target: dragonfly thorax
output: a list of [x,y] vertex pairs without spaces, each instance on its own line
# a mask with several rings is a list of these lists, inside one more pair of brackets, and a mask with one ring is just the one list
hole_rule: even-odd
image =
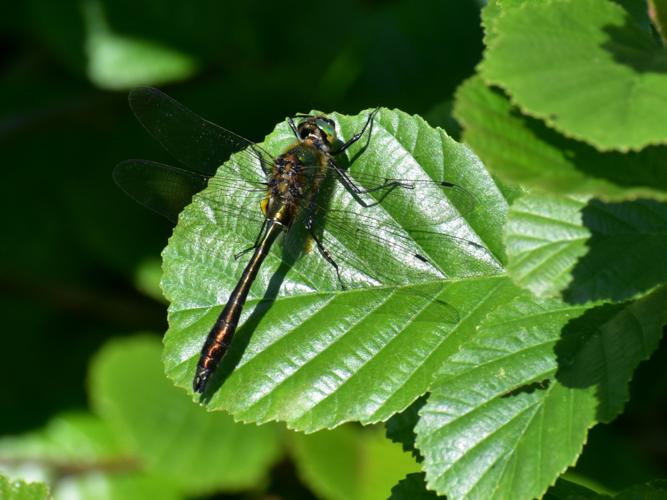
[[272,219],[276,216],[282,219],[279,221],[288,227],[302,209],[307,206],[319,190],[321,183],[325,176],[328,158],[328,154],[315,146],[314,141],[307,139],[290,148],[286,153],[276,158],[268,183],[267,195],[262,205],[262,210],[267,218]]

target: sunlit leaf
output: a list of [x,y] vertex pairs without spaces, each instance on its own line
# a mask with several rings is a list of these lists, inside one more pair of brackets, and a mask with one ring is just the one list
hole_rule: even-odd
[[667,52],[619,5],[608,0],[553,0],[542,2],[524,2],[520,5],[502,8],[502,14],[494,18],[491,38],[480,70],[486,82],[501,86],[523,112],[541,119],[564,135],[585,141],[601,150],[639,150],[650,144],[667,144]]
[[523,183],[553,192],[596,195],[605,199],[632,199],[642,196],[667,199],[667,169],[663,168],[667,160],[667,146],[648,147],[638,153],[602,153],[585,144],[565,137],[551,130],[538,120],[519,114],[502,92],[488,88],[479,77],[473,77],[461,86],[457,92],[455,115],[464,127],[464,139],[494,173],[510,181]]
[[515,282],[539,295],[561,294],[567,302],[576,303],[602,299],[624,300],[651,289],[667,279],[667,266],[662,258],[667,252],[667,204],[649,200],[642,200],[613,203],[545,195],[529,195],[517,201],[511,206],[505,231],[509,257],[508,271]]
[[[370,141],[351,151],[350,175],[363,185],[374,174],[370,187],[387,178],[411,179],[415,189],[396,189],[383,197],[381,205],[363,209],[341,185],[335,183],[329,206],[348,215],[345,224],[331,225],[328,216],[324,218],[324,245],[338,263],[347,289],[342,290],[333,269],[315,250],[294,261],[280,244],[271,251],[251,291],[239,331],[212,384],[208,409],[225,409],[242,420],[260,422],[283,420],[292,428],[310,431],[333,427],[351,419],[369,423],[385,420],[408,405],[429,388],[433,372],[474,333],[476,324],[497,302],[517,292],[502,276],[504,255],[501,234],[507,203],[491,178],[468,148],[451,140],[442,130],[430,128],[422,119],[396,111],[381,110],[374,124]],[[196,362],[204,339],[239,278],[247,257],[235,260],[232,255],[253,243],[261,225],[260,194],[249,195],[249,190],[228,193],[220,189],[226,172],[240,169],[244,156],[236,156],[221,168],[203,192],[186,208],[164,253],[163,289],[171,302],[164,357],[167,373],[180,386],[190,389]],[[283,122],[263,146],[277,155],[295,139]],[[361,129],[368,113],[354,117],[334,116],[344,138]],[[424,192],[424,183],[443,180],[459,185],[459,189],[432,187]],[[405,252],[405,247],[418,248],[430,260],[426,263]],[[396,234],[405,235],[396,247]]]
[[438,383],[432,387],[428,402],[420,412],[421,418],[416,428],[418,449],[424,457],[423,463],[429,487],[451,498],[532,498],[541,496],[563,471],[575,462],[585,442],[588,429],[598,422],[608,422],[620,412],[628,397],[628,382],[636,366],[656,348],[667,320],[667,290],[663,289],[632,304],[573,306],[554,300],[537,302],[528,294],[500,307],[485,318],[476,337],[444,364]]

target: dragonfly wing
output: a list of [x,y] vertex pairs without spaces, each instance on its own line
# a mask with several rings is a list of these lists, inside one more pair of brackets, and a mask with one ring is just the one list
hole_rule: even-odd
[[113,178],[117,185],[127,194],[136,201],[170,220],[175,223],[181,210],[190,203],[192,196],[203,189],[206,185],[208,180],[207,176],[172,166],[145,160],[127,160],[116,165],[113,171]]
[[133,89],[129,95],[129,104],[135,115],[143,126],[168,152],[188,169],[209,176],[214,175],[218,167],[226,161],[231,154],[244,149],[261,163],[263,171],[267,171],[274,161],[270,154],[252,142],[203,118],[157,89],[148,87]]

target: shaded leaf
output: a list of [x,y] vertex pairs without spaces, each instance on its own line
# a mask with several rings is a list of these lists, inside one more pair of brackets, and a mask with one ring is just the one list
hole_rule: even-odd
[[649,290],[667,279],[667,265],[662,257],[667,253],[667,204],[649,200],[641,200],[613,203],[545,195],[526,195],[511,206],[505,231],[509,257],[508,270],[511,277],[519,285],[539,295],[561,294],[570,304],[602,299],[624,300]]
[[561,478],[559,478],[556,482],[544,495],[544,500],[584,500],[588,499],[595,500],[602,500],[611,498],[610,496],[599,494],[592,490],[574,482]]
[[[212,381],[209,409],[225,409],[240,419],[253,422],[286,421],[289,427],[312,432],[354,419],[366,423],[382,421],[406,407],[429,388],[433,371],[473,333],[476,322],[502,297],[517,291],[501,277],[503,255],[501,232],[507,203],[485,170],[467,148],[451,140],[442,130],[430,128],[423,120],[397,111],[381,110],[374,125],[370,142],[351,151],[349,173],[360,182],[388,178],[415,179],[415,189],[397,189],[382,198],[382,204],[365,210],[339,185],[334,183],[329,208],[349,215],[344,224],[329,225],[329,216],[324,218],[324,245],[338,263],[348,288],[342,291],[333,270],[316,251],[294,260],[287,243],[271,251],[252,288],[236,338]],[[165,339],[165,364],[168,375],[181,387],[190,388],[201,346],[241,272],[246,259],[233,260],[233,254],[254,243],[262,218],[247,190],[230,193],[220,190],[227,169],[235,171],[248,156],[236,155],[218,171],[218,175],[182,214],[165,253],[163,288],[170,301],[170,329]],[[277,153],[295,140],[283,122],[262,146]],[[368,114],[355,117],[334,116],[344,138],[360,130]],[[433,180],[455,182],[460,188],[422,191],[420,187]],[[431,265],[409,256],[402,248],[420,244]],[[399,248],[391,238],[399,233],[405,235]],[[391,227],[384,240],[377,237],[383,227]],[[424,231],[433,229],[433,218],[438,219],[437,232]]]
[[601,150],[638,150],[652,144],[667,143],[667,54],[655,41],[621,6],[607,0],[552,0],[543,2],[524,2],[520,7],[503,9],[493,22],[493,33],[481,69],[484,80],[505,89],[522,111],[543,120],[549,125],[567,136],[585,141]]
[[407,454],[402,452],[399,446],[388,441],[380,428],[362,429],[352,426],[343,426],[331,431],[322,431],[308,435],[297,433],[291,435],[293,455],[300,476],[320,498],[327,500],[382,500],[388,497],[391,487],[406,474],[419,470],[418,464]]
[[420,461],[422,460],[414,446],[415,437],[414,428],[418,421],[419,417],[418,413],[425,403],[428,395],[424,395],[419,398],[403,411],[392,416],[385,424],[387,437],[396,443],[400,443],[406,452],[410,452]]
[[388,500],[428,500],[440,498],[435,492],[426,489],[425,477],[425,473],[413,473],[408,475],[392,488],[391,495]]
[[487,88],[479,77],[473,77],[462,85],[457,92],[455,115],[464,127],[464,140],[475,150],[487,167],[503,178],[553,192],[595,195],[605,199],[625,199],[643,196],[665,199],[667,190],[667,170],[664,165],[667,161],[667,146],[648,147],[639,153],[601,153],[590,146],[567,138],[549,129],[538,120],[518,114],[509,101],[501,92]]
[[416,428],[417,446],[424,458],[423,463],[429,487],[451,498],[532,498],[542,495],[563,471],[575,462],[583,447],[588,429],[598,422],[608,422],[620,412],[628,397],[628,382],[638,363],[649,356],[659,342],[666,321],[667,290],[663,289],[629,305],[571,306],[555,300],[535,301],[528,294],[500,307],[486,317],[480,326],[478,335],[446,362],[426,404],[421,411],[421,418]]
[[649,8],[649,14],[652,22],[658,31],[664,43],[667,43],[667,0],[648,0]]
[[160,360],[161,347],[159,341],[150,337],[140,337],[112,342],[103,349],[93,364],[91,380],[91,390],[94,407],[126,442],[149,472],[168,478],[184,492],[205,492],[215,490],[235,490],[253,487],[264,477],[279,451],[278,432],[274,426],[254,427],[235,423],[230,415],[207,413],[204,409],[192,404],[184,394],[172,386],[164,377]]
[[608,500],[612,499],[619,500],[661,500],[667,497],[667,480],[657,480],[639,485],[634,485],[614,495],[599,494],[594,491],[572,482],[563,479],[559,479],[554,486],[550,488],[543,498],[546,500]]

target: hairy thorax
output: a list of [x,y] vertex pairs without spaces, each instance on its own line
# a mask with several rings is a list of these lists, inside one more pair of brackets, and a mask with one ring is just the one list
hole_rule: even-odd
[[273,219],[287,226],[295,219],[300,210],[308,206],[315,197],[326,174],[328,155],[309,140],[295,144],[285,153],[277,158],[274,164],[268,182],[267,195],[262,205],[262,209],[267,218]]

